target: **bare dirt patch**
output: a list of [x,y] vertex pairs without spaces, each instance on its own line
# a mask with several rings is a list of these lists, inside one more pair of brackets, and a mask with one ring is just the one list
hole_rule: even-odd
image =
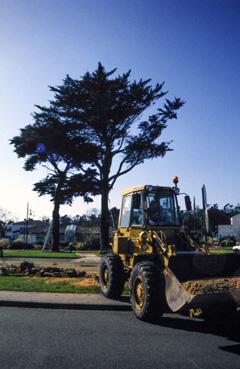
[[[98,277],[94,274],[90,275],[86,275],[86,276],[82,278],[78,278],[58,277],[56,278],[52,277],[48,277],[42,278],[40,279],[44,279],[45,282],[49,284],[54,283],[59,283],[66,282],[71,285],[73,286],[80,287],[90,287],[94,286],[94,287],[99,285],[97,278]],[[38,278],[40,277],[35,277]]]
[[235,290],[240,290],[240,278],[232,277],[230,278],[218,278],[214,279],[200,280],[188,281],[183,283],[184,288],[190,293],[194,295],[206,294],[211,293],[224,293],[229,292]]

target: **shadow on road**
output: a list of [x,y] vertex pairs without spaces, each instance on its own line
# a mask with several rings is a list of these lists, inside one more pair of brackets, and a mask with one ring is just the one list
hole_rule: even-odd
[[239,355],[240,355],[240,345],[238,344],[235,345],[225,346],[220,347],[222,346],[218,347],[222,350],[226,352],[233,353]]
[[[175,329],[201,333],[207,334],[211,334],[223,337],[233,341],[240,342],[240,313],[236,312],[227,317],[223,318],[208,320],[191,319],[172,315],[171,317],[162,317],[157,324],[157,325]],[[221,350],[226,351],[240,355],[240,344],[235,345],[219,347]]]
[[130,296],[126,295],[122,295],[119,299],[120,302],[129,303],[130,305]]
[[[237,342],[240,342],[240,310],[239,312],[229,313],[227,317],[209,318],[205,320],[203,319],[191,319],[187,316],[182,315],[182,316],[172,314],[169,316],[164,316],[158,321],[157,325],[171,328],[176,329],[215,335],[224,337]],[[240,344],[231,346],[220,347],[221,350],[228,351],[240,355]],[[121,296],[120,301],[130,304],[130,296]]]

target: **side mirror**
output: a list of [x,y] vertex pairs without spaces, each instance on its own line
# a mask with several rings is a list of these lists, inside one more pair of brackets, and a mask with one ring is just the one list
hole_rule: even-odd
[[186,195],[185,198],[185,203],[186,209],[187,211],[191,211],[192,210],[192,206],[190,196]]

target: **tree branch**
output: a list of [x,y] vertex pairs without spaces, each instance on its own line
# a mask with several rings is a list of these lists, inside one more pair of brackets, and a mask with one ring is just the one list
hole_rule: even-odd
[[114,154],[111,156],[114,156],[124,151],[121,151],[122,148],[125,140],[127,138],[124,136],[121,141],[118,147],[115,151],[111,152]]
[[119,166],[117,173],[109,178],[109,183],[112,179],[112,184],[111,182],[110,186],[112,189],[118,177],[127,173],[133,169],[136,166],[140,163],[138,158],[137,161],[136,159],[133,165],[132,163],[132,165],[121,172],[122,168],[128,157],[127,155],[122,161]]
[[55,161],[51,159],[50,158],[48,155],[48,160],[55,169],[59,175],[61,172],[61,171],[58,167]]
[[48,165],[42,165],[42,167],[46,168],[48,170],[53,173],[55,173],[55,171],[47,166]]

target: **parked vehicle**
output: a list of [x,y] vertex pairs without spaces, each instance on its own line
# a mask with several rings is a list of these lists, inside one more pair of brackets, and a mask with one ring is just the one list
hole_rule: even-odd
[[237,246],[233,246],[232,250],[235,252],[233,253],[240,254],[240,245],[235,245]]

